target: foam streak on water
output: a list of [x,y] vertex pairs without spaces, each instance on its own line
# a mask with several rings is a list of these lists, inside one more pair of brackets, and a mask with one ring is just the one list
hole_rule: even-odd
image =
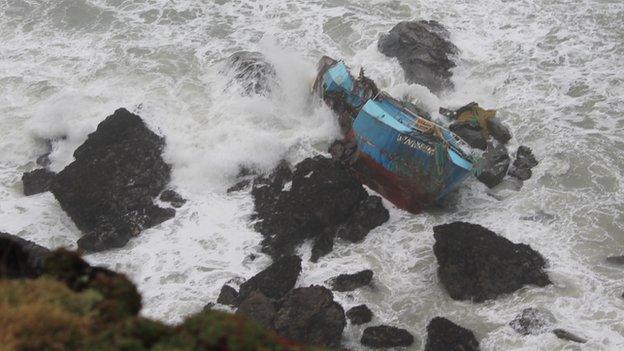
[[[515,134],[510,149],[522,144],[531,145],[541,162],[521,192],[498,190],[501,202],[486,194],[483,185],[470,180],[449,200],[448,209],[416,216],[391,208],[391,222],[373,231],[361,245],[337,244],[334,252],[314,265],[306,263],[298,285],[321,283],[330,276],[370,266],[376,273],[375,289],[335,295],[345,308],[366,302],[376,315],[374,322],[398,325],[411,331],[420,339],[411,349],[422,348],[427,322],[439,314],[475,331],[485,350],[569,350],[578,348],[549,335],[522,337],[506,325],[521,309],[531,306],[549,309],[562,327],[589,339],[586,350],[618,350],[624,348],[624,302],[622,298],[624,270],[604,264],[604,257],[624,253],[624,119],[624,60],[624,3],[618,0],[459,1],[253,0],[178,1],[156,0],[0,0],[0,228],[49,247],[74,246],[80,234],[50,193],[23,198],[19,180],[23,171],[36,167],[32,161],[46,149],[43,139],[67,137],[53,146],[52,167],[58,171],[72,160],[72,153],[103,118],[122,105],[141,114],[151,127],[167,137],[166,159],[174,165],[173,184],[190,201],[173,220],[145,232],[124,248],[88,256],[89,261],[128,273],[144,293],[144,315],[175,323],[215,299],[223,282],[249,277],[271,262],[265,255],[251,261],[249,254],[258,254],[260,237],[247,223],[254,206],[248,194],[227,196],[223,190],[232,183],[240,163],[268,169],[283,157],[295,161],[323,151],[338,132],[333,116],[324,108],[311,104],[307,94],[315,62],[323,53],[344,59],[355,69],[361,67],[384,88],[398,95],[410,95],[431,111],[472,101],[496,109]],[[529,288],[484,304],[451,301],[437,280],[431,226],[455,220],[481,223],[513,241],[526,243],[546,255],[553,287]],[[449,29],[452,41],[461,49],[454,77],[456,91],[437,97],[420,86],[405,84],[399,64],[376,52],[376,38],[402,19],[436,19]],[[225,86],[221,60],[237,50],[261,50],[276,67],[281,88],[269,97],[244,97]],[[344,345],[357,349],[361,327],[347,327]],[[556,216],[554,221],[526,221],[519,218],[542,210]],[[301,251],[309,256],[309,245]]]

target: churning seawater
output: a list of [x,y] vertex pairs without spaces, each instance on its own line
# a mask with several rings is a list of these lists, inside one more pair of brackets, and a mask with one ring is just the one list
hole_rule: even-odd
[[[605,264],[605,256],[624,254],[624,3],[619,0],[451,0],[429,1],[341,0],[0,0],[0,229],[49,247],[74,246],[80,234],[50,193],[29,197],[21,195],[21,173],[34,168],[34,160],[46,150],[44,139],[66,137],[53,145],[52,168],[59,171],[72,160],[72,152],[105,117],[122,105],[140,114],[153,129],[167,138],[166,158],[173,166],[173,186],[191,201],[171,221],[144,232],[122,249],[86,256],[90,262],[127,273],[138,285],[144,297],[144,315],[175,323],[216,298],[221,285],[230,280],[250,277],[271,262],[265,255],[253,261],[248,255],[259,253],[260,235],[251,230],[248,218],[254,207],[248,194],[225,195],[225,189],[233,182],[239,164],[252,164],[267,170],[284,156],[293,162],[323,151],[339,131],[329,110],[311,103],[308,94],[316,60],[324,54],[343,59],[354,68],[362,67],[383,89],[411,96],[430,111],[474,101],[495,109],[514,134],[510,150],[521,144],[531,146],[541,162],[520,192],[504,186],[491,195],[482,184],[470,180],[448,201],[447,208],[415,216],[391,207],[391,221],[371,232],[362,244],[337,244],[334,251],[317,264],[305,263],[298,285],[315,284],[337,274],[371,268],[375,273],[375,288],[335,295],[345,308],[366,302],[376,315],[374,322],[408,328],[419,339],[410,350],[423,348],[428,320],[440,314],[475,332],[484,350],[624,350],[624,268]],[[452,301],[437,280],[431,226],[456,220],[482,224],[513,241],[529,244],[548,259],[552,285],[545,288],[528,287],[510,295],[482,304]],[[376,51],[377,37],[403,19],[436,19],[449,29],[452,41],[461,49],[454,75],[455,90],[436,97],[424,87],[406,84],[399,64]],[[243,97],[233,88],[226,89],[221,60],[238,50],[261,50],[276,67],[280,86],[271,97]],[[523,309],[530,306],[550,310],[560,326],[590,340],[580,347],[557,339],[551,334],[520,336],[507,325]],[[347,326],[344,345],[358,350],[362,328]],[[309,245],[300,251],[309,258]]]

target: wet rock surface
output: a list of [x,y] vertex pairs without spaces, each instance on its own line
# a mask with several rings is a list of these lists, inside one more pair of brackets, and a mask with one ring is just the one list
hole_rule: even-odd
[[546,262],[543,257],[529,246],[524,244],[516,244],[479,225],[462,222],[454,222],[449,224],[441,225],[434,227],[434,251],[438,264],[438,274],[441,282],[452,298],[458,300],[471,300],[478,302],[493,299],[502,294],[511,293],[527,285],[545,286],[551,283],[544,269]]
[[408,82],[424,85],[434,92],[438,92],[445,89],[454,87],[450,79],[452,75],[451,69],[457,65],[450,58],[459,51],[449,40],[449,33],[442,25],[435,21],[415,21],[411,22],[402,22],[398,24],[388,33],[381,36],[378,42],[378,50],[387,56],[397,58],[403,69]]
[[23,189],[24,195],[29,196],[49,191],[53,180],[56,174],[55,173],[43,168],[24,173],[22,177]]
[[372,320],[373,314],[371,310],[365,305],[360,305],[352,308],[347,311],[346,315],[352,324],[357,325],[368,323]]
[[332,249],[328,238],[338,235],[355,240],[363,238],[369,230],[381,224],[389,218],[388,211],[371,198],[360,183],[354,179],[347,169],[340,164],[322,156],[312,158],[308,158],[296,165],[293,172],[286,163],[281,163],[270,176],[256,178],[252,188],[256,213],[254,218],[261,220],[254,227],[265,237],[262,243],[263,251],[275,258],[293,253],[295,248],[307,239],[315,239],[324,234],[323,242],[318,244],[316,258]]
[[549,312],[533,308],[526,308],[509,324],[513,329],[520,334],[525,335],[537,335],[549,332],[556,321],[553,315]]
[[236,312],[238,314],[243,315],[253,320],[257,323],[268,329],[272,329],[276,315],[275,302],[273,299],[268,298],[261,293],[257,292],[253,292],[241,303]]
[[[274,68],[266,59],[264,55],[258,52],[241,51],[233,54],[226,59],[226,64],[233,74],[233,79],[242,86],[244,94],[269,94],[275,83],[277,74]],[[230,82],[230,85],[234,82]]]
[[499,145],[486,151],[483,156],[482,164],[480,165],[481,171],[476,178],[480,181],[490,188],[494,187],[502,182],[509,168],[510,160],[506,147],[500,143]]
[[219,295],[217,301],[217,303],[229,306],[237,306],[239,301],[239,295],[237,290],[227,284],[222,287]]
[[97,130],[89,135],[88,139],[74,152],[75,160],[57,175],[52,182],[51,190],[63,209],[85,235],[77,242],[80,248],[87,251],[100,251],[125,245],[132,236],[136,236],[144,229],[149,228],[173,217],[176,212],[172,209],[162,209],[152,202],[170,181],[170,166],[164,162],[161,155],[164,145],[164,139],[152,132],[144,123],[140,117],[131,113],[124,109],[120,109],[99,124]]
[[412,345],[414,341],[413,335],[406,330],[390,326],[380,325],[382,326],[369,327],[364,330],[361,340],[361,343],[365,346],[376,348],[405,347]]
[[468,122],[461,123],[457,122],[449,125],[449,130],[456,134],[466,142],[470,147],[479,149],[484,150],[487,148],[487,140],[484,136],[479,126]]
[[0,232],[0,278],[6,279],[29,278],[34,278],[39,276],[42,272],[44,259],[49,253],[48,249],[32,242],[10,234]]
[[329,283],[334,291],[344,292],[348,291],[352,291],[359,288],[369,285],[372,280],[373,275],[373,271],[369,270],[365,270],[352,274],[342,274],[329,280]]
[[427,351],[475,351],[479,350],[479,343],[474,336],[473,332],[458,325],[445,318],[437,317],[430,321],[427,327],[427,341],[424,350]]
[[506,126],[497,118],[492,118],[487,121],[487,126],[489,133],[494,139],[503,144],[505,144],[510,140],[512,136],[507,126]]
[[257,291],[270,298],[277,299],[282,297],[294,287],[301,271],[301,259],[297,256],[286,256],[278,259],[270,266],[245,282],[240,286],[238,300],[242,301],[248,297],[252,292]]
[[520,146],[516,153],[516,158],[513,163],[513,164],[509,171],[509,175],[522,180],[527,180],[531,178],[532,174],[532,169],[540,163],[537,161],[530,148],[526,146]]
[[562,329],[556,329],[552,331],[559,339],[571,341],[577,343],[586,343],[587,339],[578,336],[572,333]]

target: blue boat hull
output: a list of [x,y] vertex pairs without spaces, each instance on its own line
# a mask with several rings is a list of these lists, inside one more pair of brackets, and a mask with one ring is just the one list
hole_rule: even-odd
[[451,132],[420,116],[413,110],[384,93],[378,93],[370,99],[362,89],[353,91],[357,83],[348,73],[344,64],[333,61],[332,65],[326,68],[318,80],[323,82],[320,91],[324,98],[340,96],[349,108],[350,115],[340,117],[352,119],[345,137],[344,144],[356,145],[356,150],[347,163],[361,182],[366,184],[399,207],[412,212],[421,212],[424,206],[441,200],[461,184],[472,172],[472,158],[463,152],[460,139]]

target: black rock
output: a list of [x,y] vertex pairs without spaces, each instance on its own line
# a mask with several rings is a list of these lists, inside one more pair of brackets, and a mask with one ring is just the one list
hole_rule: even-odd
[[387,56],[397,58],[403,69],[408,82],[424,85],[434,92],[454,87],[450,79],[452,75],[451,69],[456,65],[450,58],[459,51],[448,39],[450,34],[442,25],[435,21],[415,21],[411,22],[402,22],[398,24],[387,34],[381,36],[378,42],[378,50]]
[[[314,239],[322,235],[334,235],[340,231],[351,234],[343,236],[361,238],[374,226],[387,218],[387,212],[380,203],[370,197],[363,187],[344,166],[325,157],[318,156],[301,161],[292,173],[287,164],[283,163],[269,176],[255,179],[252,191],[256,211],[255,218],[260,219],[255,227],[264,237],[262,250],[275,258],[293,253],[295,248],[307,239]],[[328,251],[330,240],[326,237],[319,240],[315,257]]]
[[487,120],[487,125],[490,135],[500,143],[505,144],[511,139],[511,134],[508,128],[497,118],[491,118]]
[[334,240],[334,233],[326,229],[322,234],[315,238],[312,250],[310,261],[313,262],[317,262],[319,258],[328,254],[333,250]]
[[236,312],[237,314],[244,315],[267,329],[273,329],[273,325],[276,315],[275,302],[271,299],[268,298],[261,293],[257,292],[252,292],[246,299],[242,301]]
[[341,292],[352,291],[356,289],[367,285],[371,282],[373,275],[373,271],[369,270],[364,270],[354,274],[342,274],[329,280],[333,290]]
[[449,130],[456,134],[470,146],[478,149],[485,150],[487,147],[487,140],[484,136],[479,126],[468,122],[456,122],[449,125]]
[[312,287],[294,289],[278,302],[280,307],[277,313],[274,324],[274,329],[281,337],[311,345],[315,345],[333,348],[339,348],[346,321],[343,308],[333,300],[333,295],[331,291],[321,286],[310,286]]
[[480,181],[490,188],[492,188],[501,183],[508,171],[510,160],[507,150],[504,145],[500,144],[499,145],[486,151],[483,156],[483,159],[480,166],[480,172],[477,177],[479,181]]
[[365,305],[359,305],[348,310],[346,313],[347,318],[351,321],[351,323],[355,325],[359,325],[367,323],[372,320],[373,314],[371,310]]
[[609,263],[614,264],[620,265],[624,265],[624,256],[610,256],[612,257],[607,257],[606,261]]
[[278,299],[282,297],[289,291],[294,288],[301,270],[301,259],[297,256],[286,256],[278,259],[270,266],[242,284],[239,290],[239,301],[245,300],[252,292],[257,291],[269,298]]
[[79,248],[89,251],[100,251],[125,245],[131,237],[139,234],[142,230],[156,225],[175,216],[175,210],[159,208],[152,202],[165,187],[170,180],[170,166],[164,162],[161,155],[164,145],[164,139],[153,133],[140,118],[124,109],[119,109],[112,115],[106,118],[79,148],[74,153],[75,160],[55,177],[50,189],[68,215],[85,235],[78,242]]
[[573,334],[565,330],[560,329],[556,329],[552,332],[560,339],[566,340],[578,343],[585,343],[588,341],[587,340],[583,338]]
[[556,322],[553,315],[546,311],[539,310],[535,308],[526,308],[509,324],[513,329],[520,334],[525,335],[537,335],[549,332],[551,327]]
[[245,189],[251,184],[252,180],[250,179],[243,179],[232,186],[225,191],[228,193],[229,195],[229,193],[241,191]]
[[39,276],[42,272],[44,259],[49,253],[48,249],[34,243],[10,234],[0,232],[0,278],[5,279],[12,279],[35,278]]
[[376,348],[407,347],[414,343],[414,336],[406,330],[390,326],[380,325],[382,326],[369,327],[364,330],[361,340],[361,343],[365,346]]
[[56,173],[50,171],[42,168],[43,169],[37,169],[33,171],[24,173],[22,177],[23,189],[24,195],[28,196],[37,194],[45,192],[50,190],[51,184],[56,174]]
[[181,195],[176,192],[172,190],[166,190],[162,192],[160,196],[160,200],[164,202],[170,203],[173,207],[178,208],[182,207],[182,206],[188,201],[181,196]]
[[495,298],[502,294],[511,293],[529,284],[543,287],[551,283],[544,269],[546,262],[543,257],[529,246],[524,244],[515,244],[510,241],[479,225],[461,222],[454,222],[449,224],[434,226],[434,233],[435,241],[434,251],[438,264],[438,274],[441,282],[454,300],[472,300],[479,302]]
[[346,222],[338,227],[336,234],[340,238],[354,243],[362,241],[371,230],[381,225],[389,220],[389,212],[383,205],[382,199],[377,196],[370,196],[360,204],[355,212],[350,216]]
[[442,317],[436,317],[430,321],[427,327],[427,341],[424,351],[475,351],[479,350],[479,343],[474,336],[473,332],[458,325]]
[[237,291],[233,288],[230,286],[226,284],[221,289],[220,293],[218,297],[217,302],[223,305],[232,306],[237,306],[239,302],[239,295]]
[[272,90],[274,84],[276,84],[276,72],[274,68],[260,52],[254,52],[242,51],[232,54],[227,60],[227,64],[233,75],[233,79],[241,85],[245,94],[269,94]]
[[513,162],[513,166],[509,171],[509,175],[522,180],[527,180],[531,178],[532,174],[532,168],[538,165],[538,162],[534,156],[530,148],[524,146],[520,146],[517,151],[515,161]]

